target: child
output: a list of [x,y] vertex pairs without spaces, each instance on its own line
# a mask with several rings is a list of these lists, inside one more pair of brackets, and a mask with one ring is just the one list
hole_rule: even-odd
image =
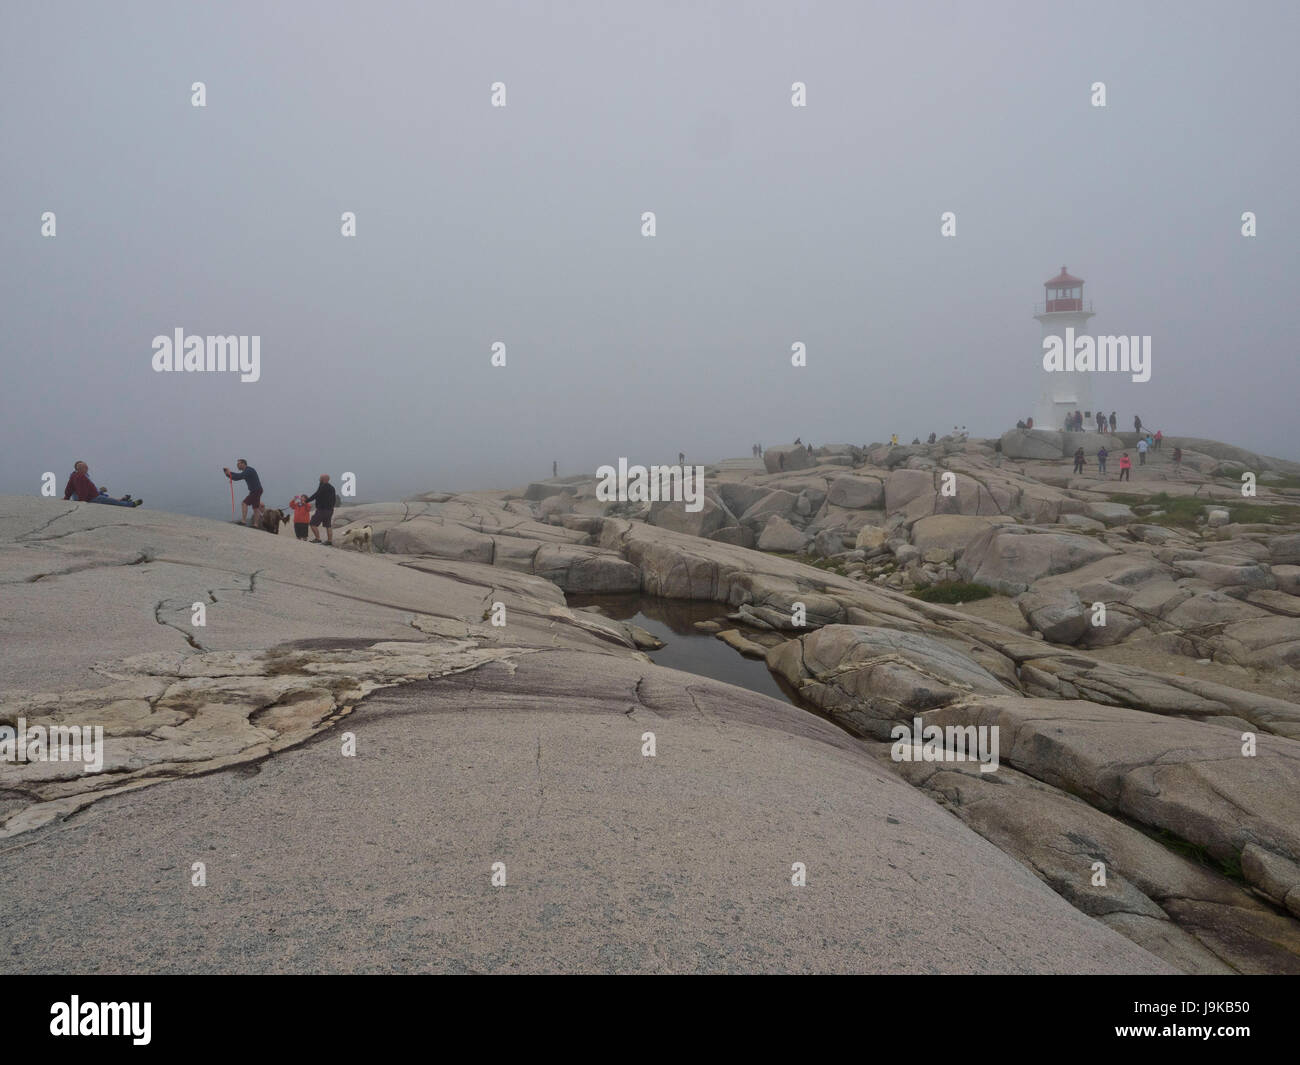
[[290,505],[293,514],[294,528],[297,539],[304,541],[308,540],[308,533],[311,508],[305,495],[300,494],[292,498]]

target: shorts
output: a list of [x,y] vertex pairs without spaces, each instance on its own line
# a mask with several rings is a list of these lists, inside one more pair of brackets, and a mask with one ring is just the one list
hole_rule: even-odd
[[304,540],[308,538],[308,531],[309,527],[307,522],[294,522],[294,530],[297,538]]
[[310,525],[314,527],[323,525],[327,529],[331,529],[331,525],[333,508],[324,509],[318,508],[311,520]]
[[263,490],[259,489],[249,493],[242,502],[255,508],[260,507]]

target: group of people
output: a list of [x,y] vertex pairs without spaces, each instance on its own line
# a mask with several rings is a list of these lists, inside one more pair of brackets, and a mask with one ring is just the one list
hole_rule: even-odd
[[[303,493],[294,496],[289,503],[297,539],[307,541],[309,532],[314,543],[333,544],[332,517],[337,500],[337,494],[327,474],[321,474],[317,490],[309,496]],[[223,472],[231,482],[244,481],[248,493],[242,501],[240,523],[262,528],[266,508],[262,505],[263,487],[257,472],[245,459],[238,459],[236,465],[238,473],[223,467]],[[320,536],[322,526],[326,531],[327,539],[323,541]],[[316,505],[315,514],[310,513],[313,501]],[[247,520],[251,508],[252,520]]]
[[757,458],[761,458],[763,454],[763,449],[761,444],[753,444],[751,448],[752,457]]
[[[1139,439],[1137,447],[1139,458],[1139,465],[1145,465],[1147,453],[1159,447],[1163,435],[1158,431],[1154,436],[1149,435]],[[1119,460],[1119,481],[1131,480],[1132,461],[1128,452],[1123,451]],[[1086,462],[1084,449],[1080,446],[1074,453],[1073,473],[1082,475]],[[1099,474],[1104,477],[1107,472],[1108,451],[1103,444],[1096,452]],[[1181,471],[1182,451],[1181,447],[1175,447],[1171,456],[1175,470]]]
[[70,500],[75,497],[76,501],[130,507],[142,506],[143,499],[133,499],[129,493],[120,498],[111,497],[105,487],[95,485],[88,476],[89,468],[85,461],[78,460],[74,464],[74,468],[65,487],[64,501]]

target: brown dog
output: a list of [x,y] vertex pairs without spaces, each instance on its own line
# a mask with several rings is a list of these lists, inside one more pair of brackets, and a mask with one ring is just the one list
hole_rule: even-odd
[[263,513],[260,526],[263,530],[273,534],[279,534],[281,524],[289,523],[291,516],[276,508],[266,508]]

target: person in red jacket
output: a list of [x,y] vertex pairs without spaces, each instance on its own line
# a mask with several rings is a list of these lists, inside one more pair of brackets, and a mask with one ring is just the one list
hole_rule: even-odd
[[140,506],[143,501],[127,498],[120,500],[111,497],[95,486],[88,476],[88,464],[79,460],[74,465],[74,471],[70,476],[65,489],[64,501],[68,500],[75,495],[78,501],[130,507]]
[[1120,459],[1119,464],[1120,471],[1119,476],[1120,481],[1131,480],[1131,470],[1132,462],[1127,452],[1123,452]]
[[309,522],[311,514],[311,507],[306,494],[300,494],[293,497],[290,502],[290,506],[293,516],[295,534],[299,540],[306,541],[308,538]]

